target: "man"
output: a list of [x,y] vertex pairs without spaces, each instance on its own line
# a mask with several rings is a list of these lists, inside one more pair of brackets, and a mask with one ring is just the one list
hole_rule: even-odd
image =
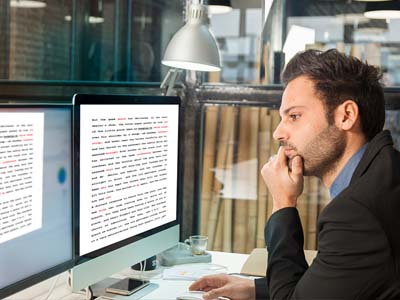
[[[274,138],[280,142],[279,152],[265,164],[261,173],[273,199],[273,212],[265,228],[265,236],[268,252],[268,265],[266,277],[255,281],[224,275],[204,277],[193,284],[189,289],[206,291],[204,299],[212,299],[222,296],[235,300],[256,299],[400,299],[400,153],[394,149],[390,133],[382,130],[385,117],[383,92],[379,83],[380,75],[376,68],[333,50],[325,51],[308,50],[296,55],[288,64],[283,74],[285,88],[280,109],[281,121],[274,133]],[[318,233],[318,254],[309,268],[303,252],[303,234],[296,203],[303,189],[303,176],[317,176],[330,191],[332,199],[319,216],[317,227]]]

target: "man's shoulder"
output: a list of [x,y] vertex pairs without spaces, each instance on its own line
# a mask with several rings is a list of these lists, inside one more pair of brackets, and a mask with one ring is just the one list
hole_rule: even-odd
[[359,172],[352,180],[349,186],[330,202],[323,212],[328,212],[332,210],[341,209],[347,210],[350,201],[363,206],[369,210],[374,214],[379,214],[385,208],[396,207],[400,206],[400,180],[400,153],[392,146],[388,145],[379,149],[372,158],[360,162],[363,172]]

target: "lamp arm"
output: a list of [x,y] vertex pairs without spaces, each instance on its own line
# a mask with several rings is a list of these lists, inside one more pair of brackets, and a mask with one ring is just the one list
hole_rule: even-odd
[[160,88],[167,88],[167,90],[165,94],[165,96],[170,96],[174,93],[172,93],[175,83],[176,80],[178,76],[182,71],[183,70],[172,68],[171,68],[163,80],[160,85]]

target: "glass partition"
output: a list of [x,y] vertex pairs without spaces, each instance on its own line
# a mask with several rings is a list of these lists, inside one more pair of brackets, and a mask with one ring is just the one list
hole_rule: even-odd
[[221,72],[213,72],[209,74],[209,82],[215,82],[238,83],[259,83],[260,65],[260,42],[262,27],[262,1],[236,1],[236,3],[232,2],[233,9],[229,13],[219,14],[210,14],[210,27],[217,40],[220,52],[222,64],[222,68]]
[[[280,121],[278,110],[282,89],[276,91],[271,95],[260,93],[260,89],[253,87],[241,87],[243,92],[239,95],[236,87],[227,87],[216,89],[206,85],[198,94],[200,101],[200,117],[202,126],[199,131],[200,147],[198,172],[199,196],[199,213],[194,212],[198,219],[198,231],[209,237],[209,250],[243,253],[249,253],[256,247],[261,248],[265,247],[264,234],[264,227],[272,209],[272,199],[260,174],[260,170],[270,156],[277,152],[279,145],[271,136]],[[331,198],[329,192],[317,177],[305,177],[304,189],[297,206],[303,226],[305,249],[313,250],[317,249],[317,218]],[[391,130],[396,148],[400,150],[400,101],[388,93],[384,93],[387,99],[386,128]]]
[[378,19],[369,18],[365,14],[368,5],[368,1],[310,1],[306,0],[294,1],[278,1],[274,0],[270,10],[266,5],[264,11],[267,16],[262,36],[263,46],[263,57],[269,57],[264,62],[264,66],[260,68],[261,72],[260,78],[266,78],[269,83],[279,83],[279,76],[272,76],[280,71],[296,52],[310,48],[324,50],[334,48],[357,57],[381,68],[383,75],[382,82],[386,87],[400,86],[400,34],[400,20],[389,16]]
[[0,80],[36,80],[112,81],[160,82],[164,71],[161,67],[161,59],[168,42],[172,36],[183,24],[183,1],[150,0],[38,0],[34,1],[14,0],[5,0],[0,2]]
[[[220,74],[209,73],[208,79],[211,83],[220,82],[225,84],[205,84],[195,93],[200,102],[199,115],[203,125],[199,131],[200,147],[198,174],[198,197],[200,214],[194,213],[194,218],[198,217],[198,231],[209,236],[210,249],[246,253],[257,247],[264,247],[264,225],[271,212],[271,203],[268,192],[260,176],[260,170],[267,158],[277,150],[277,144],[272,138],[272,133],[279,119],[277,112],[282,87],[274,85],[281,83],[280,75],[285,65],[296,52],[312,48],[323,50],[334,48],[379,67],[383,74],[382,82],[384,86],[387,110],[385,127],[391,130],[396,148],[400,148],[400,46],[400,20],[388,17],[383,19],[372,19],[365,16],[367,3],[360,1],[310,1],[267,0],[263,1],[232,1],[233,10],[229,14],[211,16],[211,27],[219,43],[223,64]],[[318,215],[330,200],[329,194],[317,178],[306,178],[304,192],[298,203],[304,231],[306,249],[317,249],[316,224]],[[271,105],[271,99],[257,92],[263,84],[266,90],[276,88],[280,90],[275,97],[275,105]],[[237,85],[233,87],[231,83],[249,83],[254,85]]]
[[[271,197],[260,175],[260,170],[270,156],[277,152],[280,143],[272,139],[272,134],[280,119],[278,110],[265,107],[250,106],[216,105],[206,105],[203,109],[204,119],[203,144],[201,186],[201,206],[200,233],[209,236],[209,246],[211,250],[241,253],[250,253],[255,247],[265,247],[264,234],[264,228],[267,218],[271,215],[272,205]],[[316,226],[317,216],[329,200],[329,195],[318,178],[306,177],[304,191],[298,202],[298,207],[304,228],[305,244],[306,249],[316,249]]]

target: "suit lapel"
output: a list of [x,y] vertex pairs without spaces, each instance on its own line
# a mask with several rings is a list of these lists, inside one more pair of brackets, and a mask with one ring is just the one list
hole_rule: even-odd
[[365,152],[352,177],[350,184],[352,184],[356,179],[360,177],[364,174],[375,157],[380,151],[384,147],[389,145],[393,146],[393,141],[389,131],[385,130],[376,135],[369,143]]

